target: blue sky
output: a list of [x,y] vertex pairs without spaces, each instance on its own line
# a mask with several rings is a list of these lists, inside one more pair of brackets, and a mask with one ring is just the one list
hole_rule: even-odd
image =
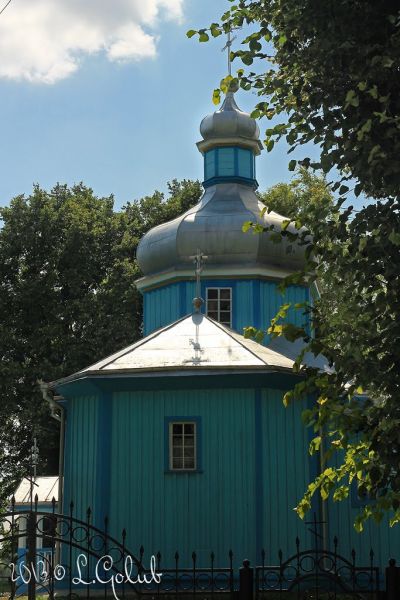
[[[0,64],[1,130],[0,157],[0,205],[6,205],[14,195],[31,192],[33,182],[49,190],[57,182],[71,184],[82,181],[98,195],[114,194],[116,207],[159,189],[164,191],[169,179],[202,179],[202,158],[195,145],[199,138],[199,125],[203,116],[215,109],[211,101],[212,90],[226,73],[226,55],[220,51],[225,42],[222,36],[205,45],[186,38],[186,30],[207,25],[218,18],[230,4],[227,0],[143,0],[146,6],[161,4],[157,18],[142,15],[139,0],[114,0],[113,6],[121,5],[120,23],[116,11],[112,18],[106,14],[95,30],[91,30],[90,13],[81,25],[78,1],[76,13],[64,16],[59,32],[50,19],[39,22],[37,16],[26,13],[31,20],[29,31],[15,33],[23,17],[15,11],[31,0],[15,0],[0,17],[0,26],[9,37],[4,37],[0,52],[5,60]],[[286,148],[282,142],[269,155],[265,150],[257,163],[257,176],[261,189],[290,178]],[[71,36],[65,37],[67,18],[84,41],[72,60],[62,53]],[[125,39],[121,24],[126,17],[129,3],[136,6],[134,16],[141,29],[134,39]],[[251,111],[258,99],[254,93],[239,92],[237,98],[240,108]],[[117,32],[112,41],[106,39],[108,23]],[[104,1],[96,5],[94,0],[86,0],[89,14],[91,4],[104,8]],[[118,53],[126,54],[130,62],[118,62]],[[57,47],[58,38],[63,40],[64,48]],[[102,42],[107,50],[95,50]],[[13,52],[3,45],[8,40]]]

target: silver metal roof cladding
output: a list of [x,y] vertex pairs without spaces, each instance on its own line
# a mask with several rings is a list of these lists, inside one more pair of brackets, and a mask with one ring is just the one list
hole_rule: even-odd
[[[137,259],[144,276],[152,276],[173,271],[175,277],[193,265],[193,257],[199,248],[207,258],[204,275],[210,269],[229,267],[231,277],[236,269],[273,268],[289,272],[299,269],[303,262],[304,248],[286,243],[273,243],[268,232],[256,235],[242,232],[243,222],[250,221],[259,223],[266,227],[273,225],[276,231],[280,231],[285,217],[272,212],[261,217],[260,214],[264,206],[259,200],[252,187],[233,180],[232,182],[220,182],[207,188],[199,203],[184,214],[174,220],[156,227],[148,232],[139,243],[137,250]],[[243,146],[252,149],[255,154],[259,154],[262,146],[259,140],[259,129],[255,120],[239,109],[235,101],[233,92],[229,91],[221,108],[211,115],[206,116],[201,123],[200,129],[203,139],[198,145],[200,151],[204,152],[213,147],[228,145]]]
[[232,143],[252,149],[255,154],[259,154],[262,149],[262,145],[259,139],[260,131],[257,122],[247,113],[240,110],[236,103],[233,92],[229,91],[220,109],[204,118],[200,125],[200,130],[203,140],[197,144],[200,151],[203,152],[216,145],[226,145]]
[[[58,490],[59,476],[39,476],[34,479],[34,496],[37,495],[39,503],[51,502],[53,498],[57,501],[59,488]],[[30,479],[24,477],[20,483],[14,495],[16,503],[30,503],[30,494],[31,484]]]
[[[50,383],[53,388],[68,382],[86,377],[125,374],[136,376],[144,372],[151,373],[157,371],[168,373],[189,371],[198,373],[205,372],[224,372],[229,371],[242,372],[250,370],[291,372],[295,358],[299,350],[298,346],[294,351],[288,342],[284,343],[277,349],[263,346],[238,334],[230,329],[202,314],[196,313],[185,317],[151,334],[145,338],[86,368],[66,378]],[[306,363],[323,369],[325,362],[310,355],[304,358]]]
[[[137,249],[137,260],[144,275],[151,275],[172,269],[181,270],[193,265],[193,257],[199,248],[207,257],[206,268],[220,265],[229,266],[231,272],[234,267],[245,266],[249,268],[256,266],[266,267],[271,266],[291,270],[299,269],[303,262],[305,248],[284,241],[277,243],[272,242],[268,231],[255,235],[251,232],[243,233],[242,229],[244,222],[249,221],[261,224],[265,227],[273,226],[276,231],[280,231],[285,217],[273,212],[266,213],[261,218],[260,213],[264,207],[253,190],[248,186],[233,182],[216,184],[207,188],[199,203],[181,216],[171,221],[158,226],[149,231],[141,240]],[[295,232],[294,227],[288,229]]]

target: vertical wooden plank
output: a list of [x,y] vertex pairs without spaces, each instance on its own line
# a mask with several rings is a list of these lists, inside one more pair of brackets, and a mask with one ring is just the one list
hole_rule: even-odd
[[243,334],[243,328],[250,326],[254,326],[253,286],[251,280],[245,280],[243,281],[237,281],[235,288],[235,295],[233,299],[233,307],[235,318],[236,329],[238,333]]
[[[112,526],[126,526],[129,532],[135,532],[128,539],[134,548],[144,544],[147,556],[159,550],[171,563],[176,548],[188,562],[192,551],[197,550],[199,559],[206,560],[213,549],[224,562],[231,545],[237,548],[237,560],[244,559],[239,555],[242,548],[254,548],[254,521],[254,411],[253,393],[248,390],[191,390],[190,395],[185,391],[173,391],[117,393],[114,403],[114,425],[120,435],[113,435],[113,496],[110,501],[113,515]],[[164,474],[164,420],[165,416],[188,417],[202,416],[202,473],[184,474]],[[124,493],[125,481],[118,466],[125,463],[131,478],[137,482],[137,488],[131,495]],[[128,429],[126,423],[132,424]]]
[[306,535],[306,528],[293,509],[308,483],[309,473],[307,462],[307,442],[306,435],[300,433],[303,426],[300,419],[301,406],[295,405],[285,409],[282,403],[283,390],[264,390],[262,398],[262,417],[265,434],[266,450],[264,456],[263,469],[265,505],[264,519],[266,524],[266,539],[263,544],[267,554],[267,561],[276,563],[280,547],[286,557],[294,552],[296,534],[305,541]]

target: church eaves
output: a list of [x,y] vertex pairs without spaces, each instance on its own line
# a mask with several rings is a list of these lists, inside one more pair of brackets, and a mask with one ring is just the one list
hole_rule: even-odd
[[238,372],[251,370],[291,372],[295,356],[283,344],[281,353],[247,339],[228,328],[200,313],[195,313],[179,320],[174,323],[154,332],[142,340],[64,379],[52,383],[51,387],[86,377],[122,374],[131,375],[164,371],[171,373],[189,371],[233,371]]

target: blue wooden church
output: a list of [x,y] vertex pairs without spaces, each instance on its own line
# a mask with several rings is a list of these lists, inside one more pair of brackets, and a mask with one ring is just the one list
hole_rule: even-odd
[[[259,564],[261,549],[265,547],[268,562],[276,563],[279,548],[285,557],[295,552],[295,539],[298,535],[304,548],[313,544],[308,527],[293,510],[309,482],[319,471],[318,460],[308,454],[310,434],[301,423],[302,404],[283,408],[282,395],[297,381],[291,367],[299,349],[279,340],[260,345],[241,336],[244,326],[265,327],[283,302],[301,302],[311,299],[308,287],[289,286],[284,299],[277,289],[280,280],[303,264],[303,248],[271,242],[268,231],[258,235],[241,231],[244,222],[251,221],[280,229],[284,217],[272,212],[259,216],[263,206],[257,197],[256,158],[262,149],[257,122],[237,107],[233,91],[229,91],[221,108],[203,119],[200,128],[202,138],[197,145],[204,160],[204,194],[199,203],[181,216],[148,232],[138,246],[137,259],[144,276],[136,282],[144,301],[144,339],[71,376],[49,385],[65,415],[64,464],[62,498],[65,513],[72,498],[82,516],[90,505],[93,521],[101,528],[107,514],[110,533],[117,538],[124,527],[127,531],[126,546],[134,552],[143,544],[147,556],[160,551],[167,562],[177,549],[183,558],[196,550],[199,563],[215,551],[216,563],[225,561],[230,548],[239,563],[245,557]],[[349,553],[354,546],[361,560],[367,563],[371,545],[381,566],[399,550],[399,544],[386,526],[369,525],[361,536],[351,526],[358,506],[355,497],[344,503],[314,503],[324,544],[327,548],[337,534],[341,553]],[[292,321],[300,324],[304,318],[300,311],[293,311]],[[196,286],[194,272],[196,260],[201,279]]]

